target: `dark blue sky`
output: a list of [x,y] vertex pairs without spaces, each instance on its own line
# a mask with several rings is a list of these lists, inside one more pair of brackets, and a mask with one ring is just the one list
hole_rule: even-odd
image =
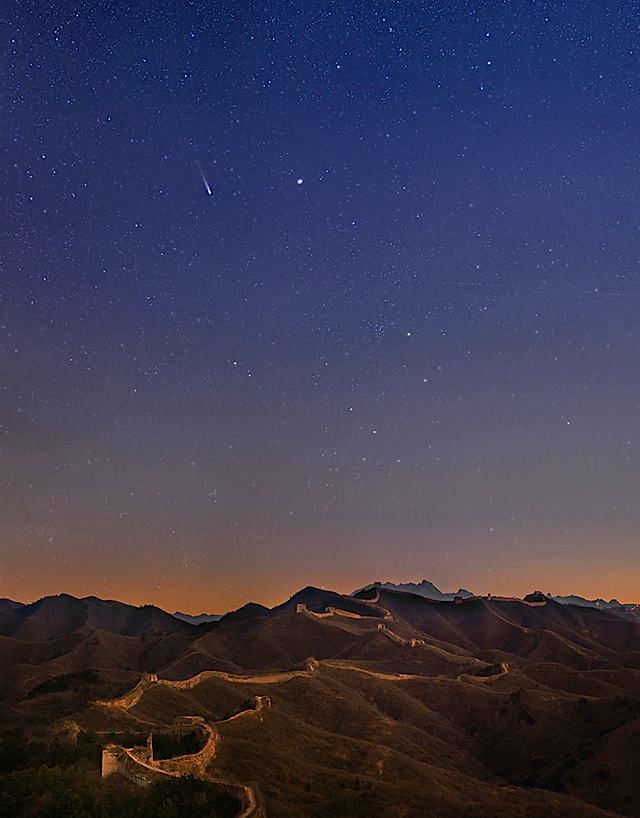
[[287,3],[108,3],[11,3],[2,12],[2,204],[0,368],[0,595],[27,599],[61,590],[218,611],[251,597],[273,603],[303,583],[326,584],[344,590],[373,579],[418,579],[500,593],[546,590],[632,597],[637,570],[640,295],[638,52],[640,12],[633,2],[600,9],[586,3]]

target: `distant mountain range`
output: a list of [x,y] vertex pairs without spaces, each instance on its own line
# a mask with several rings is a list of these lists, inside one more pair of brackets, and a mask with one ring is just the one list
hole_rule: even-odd
[[[407,583],[375,582],[355,591],[354,595],[360,592],[376,588],[380,588],[415,594],[436,601],[452,601],[457,597],[467,599],[476,595],[465,589],[460,589],[455,592],[443,592],[430,581],[424,579],[418,583],[409,582]],[[634,603],[620,603],[617,599],[612,599],[608,602],[600,598],[592,600],[576,595],[558,596],[546,592],[545,597],[561,604],[568,605],[575,605],[606,610],[618,616],[640,622],[640,604]]]
[[[55,639],[79,630],[99,630],[126,636],[136,636],[158,634],[184,634],[201,633],[219,624],[268,615],[271,610],[255,603],[248,603],[236,610],[223,614],[207,614],[191,615],[180,612],[171,614],[154,605],[134,606],[112,600],[104,600],[91,595],[80,599],[65,594],[48,596],[30,604],[24,604],[5,598],[0,598],[0,635],[29,640]],[[322,597],[323,603],[332,598],[338,608],[343,600],[352,598],[377,589],[413,595],[440,602],[450,602],[458,598],[470,600],[476,596],[471,591],[461,588],[454,592],[443,591],[426,579],[416,583],[373,582],[347,596],[319,590],[313,591]],[[590,600],[577,595],[557,596],[536,592],[539,596],[564,605],[598,609],[630,621],[640,622],[640,605],[631,603],[624,604],[615,599],[607,601],[601,598]],[[272,610],[276,611],[288,609],[296,604],[296,596]],[[310,589],[304,589],[304,602],[314,595]]]
[[174,612],[172,615],[176,618],[195,625],[211,622],[219,621],[223,615],[217,614],[208,614],[202,613],[198,615],[191,615],[180,612]]
[[562,604],[574,605],[599,609],[608,611],[624,618],[633,619],[640,622],[640,604],[636,603],[620,603],[617,599],[612,599],[608,602],[600,598],[593,600],[586,599],[580,596],[573,595],[567,596],[552,596],[550,593],[545,595]]
[[439,589],[430,581],[424,579],[418,583],[409,582],[396,584],[391,582],[374,582],[354,592],[354,594],[374,588],[381,588],[415,594],[430,599],[438,601],[453,601],[456,597],[469,598],[475,595],[466,589],[460,589],[455,592],[444,592]]

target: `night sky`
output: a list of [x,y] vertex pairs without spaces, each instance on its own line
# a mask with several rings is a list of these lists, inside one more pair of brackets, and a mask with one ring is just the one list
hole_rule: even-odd
[[369,581],[430,579],[443,588],[523,594],[534,589],[640,601],[640,11],[636,2],[250,2],[13,2],[3,5],[1,34],[0,469],[0,595],[24,601],[62,591],[197,612],[221,612],[251,599],[273,605],[308,583],[347,592]]

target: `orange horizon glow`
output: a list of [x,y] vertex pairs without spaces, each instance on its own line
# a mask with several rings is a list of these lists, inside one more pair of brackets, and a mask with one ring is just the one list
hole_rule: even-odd
[[299,570],[286,574],[275,571],[261,577],[252,574],[223,585],[216,585],[214,580],[184,583],[178,586],[168,578],[147,577],[147,585],[139,575],[117,575],[116,571],[107,579],[89,575],[84,578],[65,576],[63,572],[51,571],[36,581],[24,576],[6,577],[0,588],[0,596],[27,604],[47,596],[66,594],[80,598],[91,596],[114,600],[135,606],[154,605],[170,613],[179,612],[190,614],[220,614],[236,609],[249,602],[255,602],[271,608],[285,601],[302,588],[310,585],[345,594],[376,581],[398,584],[428,580],[445,593],[463,588],[479,595],[494,594],[521,598],[535,589],[558,596],[578,595],[588,599],[602,598],[607,601],[613,598],[624,604],[640,602],[636,579],[623,566],[605,577],[572,572],[568,566],[562,573],[555,568],[531,572],[531,582],[523,581],[522,571],[504,572],[492,571],[490,577],[478,574],[475,578],[466,572],[457,582],[444,581],[451,572],[436,571],[423,575],[407,572],[351,569],[340,576],[334,571],[305,573]]
[[[406,532],[378,531],[364,539],[336,534],[329,539],[320,534],[291,532],[262,541],[262,557],[249,561],[223,541],[211,546],[209,556],[202,558],[202,543],[174,554],[156,551],[141,538],[129,537],[126,541],[87,540],[69,527],[59,537],[64,547],[54,542],[50,554],[43,550],[36,559],[23,547],[6,548],[0,576],[0,596],[26,603],[63,592],[78,597],[95,596],[135,605],[153,604],[169,612],[223,614],[252,601],[273,608],[309,584],[347,594],[374,581],[401,583],[428,580],[447,593],[462,587],[474,593],[522,597],[537,589],[557,596],[578,595],[588,599],[616,599],[622,603],[640,603],[639,565],[633,521],[613,531],[607,523],[590,521],[560,530],[548,526],[533,534],[505,526],[489,531],[478,526],[461,525],[424,532],[419,530]],[[25,542],[14,532],[15,543]]]

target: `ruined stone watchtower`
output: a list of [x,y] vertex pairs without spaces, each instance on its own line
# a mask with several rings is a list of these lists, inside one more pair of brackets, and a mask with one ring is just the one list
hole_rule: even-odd
[[119,753],[119,749],[116,745],[110,744],[102,750],[101,771],[101,776],[103,778],[120,771]]

